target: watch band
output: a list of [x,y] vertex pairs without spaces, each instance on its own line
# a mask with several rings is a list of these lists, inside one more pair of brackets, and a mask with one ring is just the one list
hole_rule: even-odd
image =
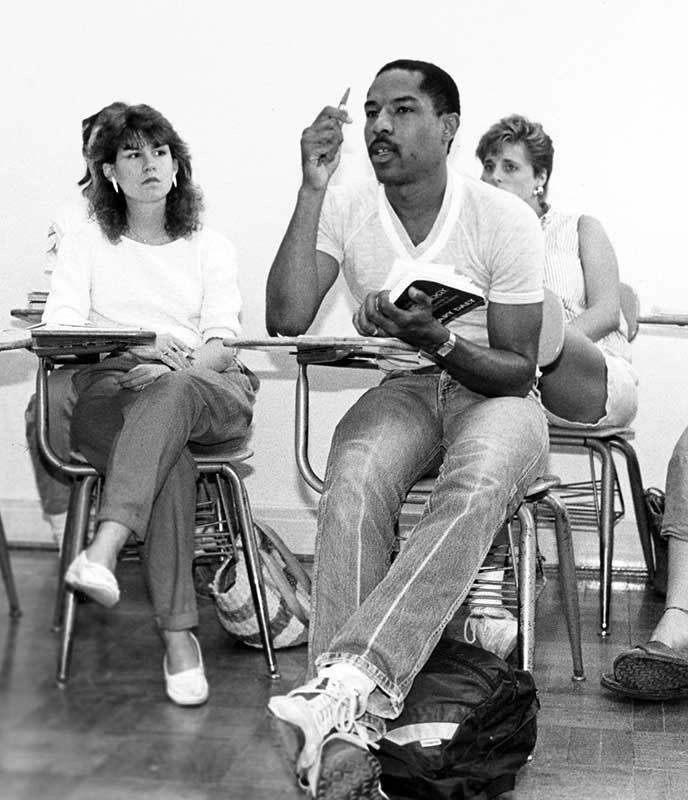
[[449,337],[447,340],[434,350],[434,355],[444,358],[450,354],[454,348],[456,344],[456,337],[454,333],[450,331],[449,333]]

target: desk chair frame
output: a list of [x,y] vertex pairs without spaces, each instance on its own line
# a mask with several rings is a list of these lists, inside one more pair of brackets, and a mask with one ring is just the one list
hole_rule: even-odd
[[9,608],[11,618],[17,618],[21,615],[21,611],[9,555],[9,550],[1,516],[0,519],[0,568],[8,598]]
[[[103,477],[89,464],[76,458],[65,461],[51,448],[48,421],[49,392],[47,379],[54,362],[46,357],[40,357],[36,380],[37,434],[39,451],[47,463],[60,473],[73,480],[63,543],[54,619],[54,628],[61,631],[57,671],[57,686],[64,686],[67,681],[75,629],[77,608],[75,592],[64,583],[64,575],[69,564],[86,545],[91,508],[96,503]],[[202,476],[214,476],[217,489],[217,508],[221,513],[217,520],[217,531],[222,534],[223,526],[235,525],[240,534],[246,560],[247,571],[269,674],[272,679],[279,678],[269,621],[265,591],[250,505],[244,484],[236,468],[236,464],[252,455],[245,447],[210,457],[194,455],[197,467]],[[201,526],[201,555],[208,550],[207,508],[203,510],[204,522]],[[224,546],[228,546],[229,535]]]

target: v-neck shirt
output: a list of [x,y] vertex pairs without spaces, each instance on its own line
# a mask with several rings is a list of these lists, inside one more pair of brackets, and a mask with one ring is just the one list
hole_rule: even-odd
[[[471,279],[481,288],[488,302],[519,305],[543,301],[544,250],[542,233],[537,218],[520,199],[449,170],[446,190],[439,213],[427,237],[415,246],[388,200],[383,187],[372,180],[357,184],[334,186],[328,189],[321,212],[316,247],[336,260],[355,299],[361,303],[369,292],[381,290],[413,267],[448,269]],[[488,347],[486,315],[484,306],[453,321],[448,327],[474,342]]]

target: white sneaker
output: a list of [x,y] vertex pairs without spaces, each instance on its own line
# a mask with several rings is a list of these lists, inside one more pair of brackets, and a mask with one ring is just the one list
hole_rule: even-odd
[[366,744],[366,729],[358,726],[357,731],[350,733],[335,732],[328,735],[322,743],[320,756],[308,774],[308,789],[314,800],[389,800],[388,795],[382,790],[380,777],[381,773],[381,764],[370,752]]
[[330,677],[317,678],[285,695],[272,697],[267,707],[277,721],[280,737],[303,788],[307,788],[311,797],[320,800],[334,800],[345,797],[351,800],[384,797],[378,791],[380,764],[368,751],[367,746],[371,739],[365,726],[356,721],[364,711],[360,706],[358,693],[342,682]]
[[470,609],[469,616],[465,619],[464,632],[465,641],[470,644],[478,643],[482,648],[491,652],[504,660],[508,657],[516,645],[518,633],[518,622],[512,613],[506,608],[502,606],[475,606]]

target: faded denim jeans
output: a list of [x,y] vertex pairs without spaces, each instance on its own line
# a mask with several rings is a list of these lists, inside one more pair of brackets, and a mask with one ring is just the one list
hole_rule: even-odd
[[[351,662],[372,678],[377,687],[368,700],[368,712],[376,717],[396,718],[417,673],[430,655],[443,630],[464,599],[506,516],[516,509],[528,484],[543,471],[548,449],[547,423],[535,396],[488,398],[471,392],[444,372],[418,375],[398,371],[364,394],[340,422],[333,437],[319,510],[315,556],[309,653],[310,671],[339,661]],[[435,487],[405,547],[390,567],[398,517],[407,491],[440,457],[442,462]]]
[[665,509],[662,525],[662,535],[675,537],[688,542],[688,429],[687,427],[676,444],[667,468]]

